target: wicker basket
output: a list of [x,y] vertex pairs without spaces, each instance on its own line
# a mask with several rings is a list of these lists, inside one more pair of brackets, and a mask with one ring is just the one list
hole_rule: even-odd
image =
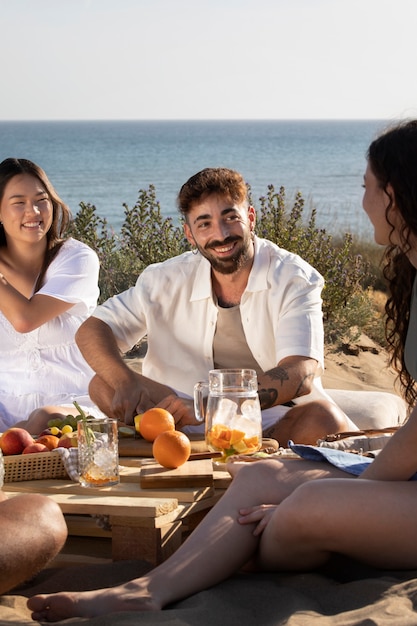
[[50,452],[44,452],[21,455],[4,456],[4,483],[32,480],[49,479],[69,478],[61,457],[59,454]]

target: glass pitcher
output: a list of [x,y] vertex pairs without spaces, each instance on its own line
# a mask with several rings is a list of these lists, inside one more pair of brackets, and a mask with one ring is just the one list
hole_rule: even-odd
[[251,369],[217,369],[209,371],[209,380],[196,383],[194,387],[194,405],[196,417],[200,421],[205,421],[205,438],[209,450],[222,453],[220,461],[226,461],[229,456],[237,454],[250,454],[260,450],[262,443],[262,421],[261,410],[258,395],[258,388],[256,372]]

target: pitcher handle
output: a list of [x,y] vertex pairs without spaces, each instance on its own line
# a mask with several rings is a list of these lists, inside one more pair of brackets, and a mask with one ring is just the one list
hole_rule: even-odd
[[[207,404],[206,400],[207,400],[209,386],[208,382],[204,381],[198,381],[194,386],[194,410],[197,421],[201,423],[205,421],[205,412]],[[206,393],[203,392],[206,391]]]

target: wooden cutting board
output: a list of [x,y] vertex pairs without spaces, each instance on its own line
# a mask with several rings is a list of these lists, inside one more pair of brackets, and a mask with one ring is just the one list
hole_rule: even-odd
[[142,465],[140,473],[140,487],[143,489],[163,489],[170,488],[201,487],[214,487],[213,465],[211,459],[203,459],[199,460],[188,461],[177,469],[166,469],[154,461],[149,461]]
[[[152,443],[149,442],[140,437],[129,438],[119,437],[119,457],[145,457],[150,458],[153,456],[152,451]],[[205,440],[200,436],[193,436],[189,436],[191,443],[191,453],[203,453],[208,451],[208,450]],[[262,448],[269,448],[274,450],[278,450],[278,442],[273,439],[263,439],[262,444]]]
[[[120,437],[118,442],[119,446],[119,457],[147,457],[149,458],[153,456],[152,451],[152,443],[147,441],[141,437],[129,438]],[[189,437],[191,441],[191,453],[197,453],[209,451],[203,437],[193,440],[192,437]]]

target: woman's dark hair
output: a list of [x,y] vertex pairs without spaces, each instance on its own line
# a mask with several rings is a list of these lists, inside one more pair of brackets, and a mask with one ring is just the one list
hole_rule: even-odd
[[[410,236],[417,237],[417,120],[403,122],[389,129],[371,143],[367,155],[370,168],[389,199],[386,211],[386,219],[394,232],[394,226],[390,220],[389,215],[394,204],[402,218],[403,224],[399,234],[401,244],[390,243],[385,250],[383,261],[384,266],[383,271],[389,287],[389,296],[386,303],[386,337],[390,352],[390,363],[398,373],[399,379],[404,388],[404,395],[410,406],[417,401],[417,383],[408,372],[404,360],[404,353],[409,321],[412,289],[416,274],[416,269],[411,263],[407,255],[411,247]],[[392,187],[393,193],[389,192]]]
[[[53,217],[51,226],[47,234],[47,249],[42,269],[35,288],[36,291],[42,284],[46,270],[53,259],[59,250],[64,240],[63,237],[71,220],[71,212],[67,205],[61,200],[43,169],[28,159],[8,158],[0,162],[0,202],[2,201],[6,186],[14,176],[22,174],[28,174],[38,179],[46,191],[53,206]],[[3,226],[0,226],[0,247],[8,246]]]

